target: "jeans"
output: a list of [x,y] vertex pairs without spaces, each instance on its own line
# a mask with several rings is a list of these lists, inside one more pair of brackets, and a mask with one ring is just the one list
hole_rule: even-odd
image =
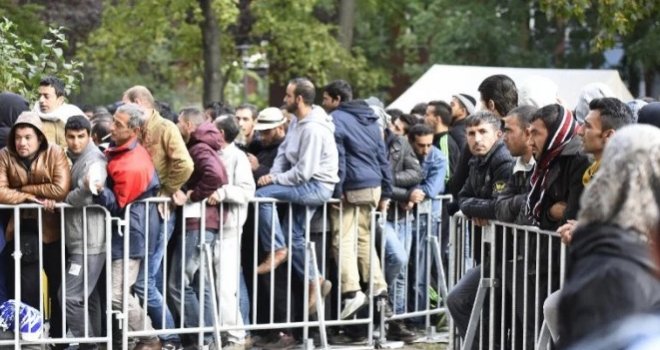
[[[162,289],[158,287],[158,283],[162,284],[162,273],[159,278],[159,272],[162,271],[162,263],[166,248],[167,243],[171,235],[174,224],[173,220],[174,212],[170,212],[170,219],[168,223],[168,232],[163,232],[164,226],[155,237],[156,241],[154,251],[149,254],[148,259],[142,260],[136,282],[133,289],[140,299],[144,300],[145,296],[145,287],[147,296],[147,310],[155,329],[170,329],[174,328],[174,321],[171,313],[162,295]],[[160,340],[178,343],[180,342],[178,335],[160,335]],[[145,286],[145,266],[147,269],[147,274],[148,278]],[[163,325],[163,315],[165,323]],[[148,262],[148,266],[144,265]],[[163,223],[161,218],[161,224]]]
[[385,245],[385,275],[386,281],[389,287],[389,297],[393,304],[395,314],[400,314],[405,312],[406,302],[406,275],[407,277],[406,269],[410,252],[412,240],[412,222],[403,218],[396,223],[388,221],[386,222],[384,231]]
[[[102,274],[105,263],[105,253],[99,254],[87,254],[87,269],[84,265],[84,256],[81,254],[73,254],[68,257],[66,268],[66,299],[63,303],[63,295],[60,293],[60,301],[62,308],[66,310],[67,320],[67,325],[69,329],[74,337],[94,337],[101,336],[101,325],[104,313],[100,301],[99,292],[97,288],[97,283]],[[85,307],[87,305],[88,322],[89,326],[87,335],[85,332]],[[84,279],[86,274],[87,276],[87,294],[85,294],[85,290]],[[85,344],[84,348],[96,348],[96,346],[91,346]]]
[[[308,225],[307,217],[310,222],[317,208],[331,198],[332,190],[316,180],[312,180],[296,186],[287,186],[274,184],[263,187],[256,191],[256,197],[268,197],[293,203],[291,207],[292,213],[292,227],[290,228],[292,245],[292,252],[291,256],[293,268],[300,278],[304,278],[305,270],[305,255],[306,251],[305,230]],[[263,249],[268,252],[284,248],[286,243],[283,231],[288,230],[288,220],[281,226],[279,220],[276,205],[269,203],[260,203],[259,208],[259,236]],[[309,280],[313,280],[319,273],[315,269],[311,269],[313,262],[311,256],[307,257],[309,276]],[[271,228],[274,233],[271,238]]]
[[[172,268],[170,272],[168,283],[171,301],[174,309],[181,319],[184,327],[213,326],[213,312],[211,290],[212,286],[208,277],[207,261],[202,259],[202,244],[208,243],[214,248],[217,235],[211,231],[205,231],[203,235],[203,241],[200,240],[200,230],[190,230],[185,235],[185,243],[183,236],[177,243],[172,261]],[[203,278],[204,292],[204,304],[200,306],[199,278]],[[212,333],[207,333],[204,337],[207,344],[213,341]],[[200,308],[203,313],[203,325],[199,325]],[[199,274],[203,265],[204,275]]]
[[[431,259],[431,263],[433,262],[428,247],[427,241],[429,236],[439,237],[438,233],[440,213],[436,211],[432,214],[421,213],[416,217],[420,220],[413,223],[413,238],[416,249],[415,259],[414,263],[415,271],[412,284],[414,295],[417,296],[416,300],[412,299],[408,301],[410,309],[414,311],[426,310],[430,304],[427,299],[429,286],[431,281],[427,279],[427,259]],[[431,226],[429,231],[429,218],[430,215]]]
[[239,300],[240,310],[242,317],[244,325],[250,325],[250,299],[246,281],[242,268],[240,274],[239,295]]

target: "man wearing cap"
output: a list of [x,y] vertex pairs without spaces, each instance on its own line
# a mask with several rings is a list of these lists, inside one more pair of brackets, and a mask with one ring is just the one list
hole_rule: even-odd
[[465,94],[458,94],[453,96],[450,103],[452,120],[449,132],[456,142],[461,150],[465,148],[467,141],[465,132],[466,128],[465,120],[467,117],[475,112],[476,101],[472,96]]
[[257,118],[253,130],[259,134],[259,138],[253,141],[248,148],[248,156],[255,181],[256,181],[262,176],[268,174],[277,154],[278,147],[283,142],[286,135],[285,125],[286,121],[282,112],[279,108],[273,107],[268,107],[260,112]]
[[[6,147],[0,150],[0,204],[14,205],[24,203],[40,203],[47,209],[42,214],[40,223],[37,210],[21,210],[19,235],[22,253],[21,264],[21,276],[16,276],[16,280],[21,283],[21,301],[39,308],[40,288],[34,288],[40,285],[41,276],[40,271],[39,240],[40,224],[43,242],[42,253],[42,262],[48,281],[48,295],[54,301],[58,300],[58,291],[61,281],[61,272],[60,213],[54,213],[55,203],[64,201],[70,189],[70,170],[66,154],[59,146],[50,143],[44,134],[41,120],[38,114],[33,112],[23,112],[17,119],[9,134]],[[50,325],[50,335],[54,338],[62,337],[62,311],[59,303],[53,301],[51,310]],[[14,220],[10,219],[6,232],[7,244],[12,247],[15,234]]]

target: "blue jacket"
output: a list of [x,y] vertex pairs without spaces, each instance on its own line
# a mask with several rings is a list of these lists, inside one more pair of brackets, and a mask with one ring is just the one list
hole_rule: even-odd
[[435,147],[432,147],[430,152],[425,159],[419,159],[422,167],[422,171],[424,178],[418,187],[425,193],[426,197],[431,199],[444,193],[445,189],[445,176],[447,169],[447,159],[441,151]]
[[[133,259],[142,259],[146,254],[152,254],[155,250],[156,238],[160,231],[159,214],[155,203],[149,204],[149,215],[146,216],[147,204],[139,201],[148,198],[157,196],[160,186],[160,182],[150,159],[144,159],[139,164],[153,168],[153,175],[145,187],[139,190],[141,194],[132,202],[124,207],[121,206],[112,190],[115,186],[114,180],[109,172],[106,185],[98,195],[93,197],[95,203],[104,206],[114,216],[125,220],[126,208],[131,207],[128,214],[129,226],[129,249],[128,258]],[[112,260],[123,259],[124,235],[126,231],[125,227],[118,227],[113,222],[112,233]],[[135,142],[124,148],[122,153],[133,152],[139,144]],[[109,156],[108,167],[112,166],[113,161],[122,156],[120,152]],[[145,252],[146,238],[148,234],[149,249]],[[146,231],[148,221],[149,232]],[[125,176],[132,176],[126,172]]]
[[339,155],[339,175],[340,181],[335,188],[334,197],[339,198],[345,191],[376,187],[381,187],[382,198],[390,198],[392,191],[392,178],[386,148],[378,121],[378,117],[368,105],[362,100],[355,100],[340,104],[338,108],[331,113],[335,126],[335,138]]

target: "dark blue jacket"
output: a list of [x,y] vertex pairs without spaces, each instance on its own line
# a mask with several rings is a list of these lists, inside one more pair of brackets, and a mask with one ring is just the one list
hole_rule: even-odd
[[376,187],[381,187],[382,193],[382,198],[390,198],[392,191],[392,177],[386,149],[381,130],[378,123],[378,118],[370,107],[362,100],[355,100],[340,104],[338,108],[331,113],[335,127],[335,136],[339,157],[339,174],[340,182],[336,185],[334,196],[338,199],[345,191]]
[[[114,183],[112,178],[108,176],[104,189],[96,196],[94,196],[94,203],[101,205],[108,209],[112,216],[129,220],[129,250],[128,257],[131,259],[140,259],[144,258],[145,254],[152,254],[155,250],[156,238],[160,231],[159,215],[156,202],[149,204],[148,213],[147,217],[147,204],[139,201],[144,199],[157,196],[160,185],[159,180],[154,167],[154,174],[149,182],[138,197],[134,201],[123,208],[119,204],[115,195],[112,190]],[[112,234],[112,260],[116,260],[123,259],[124,248],[124,241],[126,230],[126,226],[118,227],[113,221]],[[137,146],[137,142],[127,148],[124,152],[130,152]],[[149,249],[145,251],[146,239],[148,234]],[[126,214],[126,208],[130,208],[127,219]],[[148,221],[149,233],[146,232],[147,226]],[[144,164],[150,163],[146,159]],[[114,161],[110,157],[109,162]]]

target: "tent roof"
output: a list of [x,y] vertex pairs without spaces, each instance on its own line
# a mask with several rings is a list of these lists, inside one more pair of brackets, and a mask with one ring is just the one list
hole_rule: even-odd
[[524,68],[442,65],[434,65],[425,73],[387,108],[397,108],[408,113],[417,103],[438,100],[450,101],[452,96],[459,93],[466,93],[474,97],[479,105],[479,99],[478,86],[486,77],[497,74],[503,74],[512,78],[517,85],[536,76],[548,78],[557,84],[559,98],[568,106],[575,108],[582,87],[590,83],[599,82],[608,85],[619,99],[626,101],[632,100],[633,97],[621,79],[617,70],[561,69]]

